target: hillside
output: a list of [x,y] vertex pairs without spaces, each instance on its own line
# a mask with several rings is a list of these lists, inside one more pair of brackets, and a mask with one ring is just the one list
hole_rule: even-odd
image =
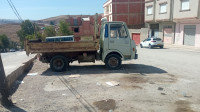
[[0,25],[5,24],[20,24],[21,22],[19,20],[9,19],[0,19]]
[[[18,37],[16,32],[21,29],[19,21],[15,20],[11,20],[7,19],[7,20],[0,19],[0,35],[4,34],[8,36],[12,41],[19,42],[19,37]],[[49,22],[54,22],[54,24],[58,24],[60,20],[65,20],[71,18],[75,18],[80,17],[85,18],[91,15],[60,15],[62,16],[58,16],[49,18],[36,21],[32,21],[35,23],[40,27],[44,27],[46,25],[51,23]]]
[[0,25],[0,35],[4,34],[8,36],[12,41],[19,42],[19,37],[18,37],[16,32],[21,29],[20,24],[2,24],[4,25]]
[[56,24],[60,23],[58,22],[62,20],[62,21],[70,18],[75,18],[80,17],[80,16],[84,18],[90,16],[88,15],[60,15],[62,16],[58,16],[45,19],[39,20],[36,22],[39,23],[48,24],[52,21]]

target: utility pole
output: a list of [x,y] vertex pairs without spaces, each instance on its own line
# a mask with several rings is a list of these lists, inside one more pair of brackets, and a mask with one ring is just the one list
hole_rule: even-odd
[[2,104],[4,106],[11,106],[12,104],[12,102],[9,96],[10,96],[9,93],[7,82],[5,74],[3,65],[1,57],[1,52],[0,55],[0,104]]

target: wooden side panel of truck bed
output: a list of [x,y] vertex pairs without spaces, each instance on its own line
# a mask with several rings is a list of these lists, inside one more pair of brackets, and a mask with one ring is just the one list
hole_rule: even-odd
[[25,45],[26,54],[29,55],[31,52],[31,54],[38,53],[46,53],[63,52],[70,52],[87,51],[97,51],[99,48],[99,40],[94,40],[96,41],[88,41],[72,42],[38,42],[34,43],[28,42],[26,40]]

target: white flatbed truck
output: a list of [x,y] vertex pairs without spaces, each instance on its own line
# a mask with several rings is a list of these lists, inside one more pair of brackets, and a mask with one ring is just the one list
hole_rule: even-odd
[[135,43],[131,38],[126,24],[125,22],[111,22],[103,21],[101,27],[100,37],[98,40],[96,37],[91,41],[68,42],[34,42],[26,41],[25,44],[25,49],[28,56],[31,53],[37,53],[41,54],[40,61],[44,62],[45,63],[50,63],[50,68],[54,71],[58,72],[65,71],[67,67],[68,67],[70,62],[77,61],[80,63],[83,62],[95,62],[96,60],[100,60],[104,62],[107,68],[110,69],[115,70],[120,68],[122,63],[122,60],[126,60],[137,59],[138,57],[137,51]]

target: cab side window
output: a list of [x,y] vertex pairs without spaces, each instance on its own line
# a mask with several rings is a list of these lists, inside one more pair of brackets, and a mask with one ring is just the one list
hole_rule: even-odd
[[110,37],[113,38],[127,38],[128,36],[124,26],[121,24],[111,24],[110,27]]

